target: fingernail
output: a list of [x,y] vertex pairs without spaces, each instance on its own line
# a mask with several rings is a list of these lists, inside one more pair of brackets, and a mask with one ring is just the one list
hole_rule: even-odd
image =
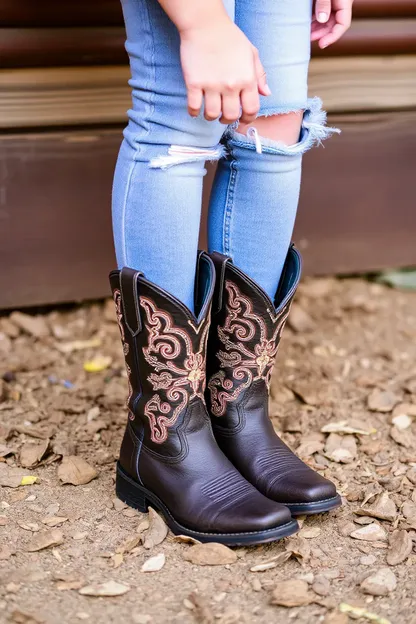
[[326,23],[328,19],[328,14],[324,12],[319,12],[317,18],[318,22],[322,23]]
[[267,83],[264,87],[264,91],[267,96],[271,95],[271,93],[272,93],[270,88]]

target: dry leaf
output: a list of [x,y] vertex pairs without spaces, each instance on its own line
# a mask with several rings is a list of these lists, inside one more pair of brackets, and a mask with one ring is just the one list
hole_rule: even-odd
[[413,546],[413,541],[408,532],[404,530],[396,530],[390,535],[389,542],[389,549],[387,553],[387,563],[392,566],[394,566],[404,562],[412,552]]
[[200,541],[190,536],[182,535],[176,535],[173,537],[173,541],[184,543],[193,544],[193,545],[201,543]]
[[398,444],[406,448],[415,448],[416,444],[415,438],[410,430],[399,429],[393,425],[390,430],[390,435],[393,440]]
[[210,543],[197,544],[185,551],[184,556],[185,560],[197,565],[222,565],[231,564],[237,561],[237,554],[225,545],[212,542]]
[[50,331],[48,326],[44,317],[40,315],[34,316],[17,311],[15,311],[10,315],[9,319],[13,324],[21,329],[26,333],[37,338],[44,338],[50,335]]
[[50,527],[53,527],[58,526],[62,524],[67,521],[68,521],[68,518],[64,517],[51,516],[47,516],[41,520],[42,523]]
[[42,460],[43,456],[47,453],[50,443],[49,438],[41,442],[32,444],[28,443],[24,444],[20,452],[20,464],[25,468],[33,468]]
[[309,560],[310,556],[311,550],[309,542],[305,538],[298,536],[287,539],[286,550],[301,563]]
[[56,343],[56,348],[64,354],[68,354],[77,351],[92,348],[96,348],[101,346],[101,339],[97,338],[93,338],[88,340],[77,340],[65,343]]
[[116,553],[121,554],[125,554],[130,552],[135,548],[140,545],[142,541],[142,535],[138,535],[128,540],[116,549]]
[[112,557],[112,558],[114,569],[116,569],[121,566],[124,560],[124,557],[122,553],[115,553]]
[[290,580],[279,582],[273,591],[271,600],[271,604],[287,607],[295,607],[308,605],[315,601],[312,594],[309,590],[308,583],[305,581],[297,579]]
[[28,474],[27,471],[17,468],[11,467],[4,463],[0,463],[0,486],[5,487],[16,488],[22,486],[31,485],[37,481],[38,477]]
[[101,372],[106,369],[110,366],[112,362],[112,358],[109,356],[97,356],[93,359],[85,362],[84,363],[83,367],[86,372],[92,373]]
[[366,578],[360,585],[361,589],[366,593],[376,596],[384,596],[394,591],[397,585],[397,580],[395,574],[388,568],[382,568],[377,571]]
[[298,537],[301,537],[307,539],[313,539],[317,537],[321,534],[321,530],[320,528],[316,526],[314,527],[310,527],[306,526],[301,529],[298,534]]
[[355,607],[346,603],[341,603],[339,606],[341,613],[350,614],[355,619],[363,618],[373,622],[376,624],[391,624],[391,622],[384,618],[366,610],[365,608]]
[[0,561],[5,561],[9,559],[13,554],[16,554],[6,545],[4,545],[0,547]]
[[163,552],[157,555],[152,557],[145,561],[141,568],[141,571],[146,573],[151,572],[156,572],[160,570],[164,567],[165,563],[165,556]]
[[83,459],[77,456],[68,456],[63,457],[61,465],[58,468],[58,478],[65,484],[80,485],[84,485],[88,483],[98,476],[98,472]]
[[339,421],[331,422],[322,427],[321,430],[322,433],[328,433],[351,434],[362,435],[366,436],[372,434],[377,432],[373,427],[369,426],[365,428],[362,427],[362,423],[357,423],[350,421],[343,420]]
[[93,584],[83,587],[79,590],[79,594],[88,596],[101,597],[111,597],[123,595],[129,591],[130,587],[112,580],[99,584]]
[[355,512],[359,515],[369,516],[392,522],[394,521],[397,515],[397,511],[395,503],[390,498],[387,492],[379,493],[372,504],[363,506]]
[[150,549],[162,543],[166,537],[168,533],[168,528],[161,516],[157,514],[157,513],[153,508],[149,507],[149,528],[145,535],[143,545],[145,549]]
[[63,535],[61,531],[57,529],[51,529],[53,530],[37,533],[32,539],[30,543],[26,547],[27,552],[36,552],[50,547],[59,545],[63,543]]
[[35,615],[19,610],[21,609],[17,609],[12,612],[9,621],[15,624],[44,624],[45,620],[40,618],[40,616]]

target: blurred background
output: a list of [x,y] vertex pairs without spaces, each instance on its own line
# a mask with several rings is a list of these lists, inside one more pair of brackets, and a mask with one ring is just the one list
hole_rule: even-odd
[[[108,295],[107,273],[114,265],[111,229],[110,198],[113,170],[130,99],[122,17],[119,0],[0,0],[0,309],[100,298]],[[363,273],[385,268],[416,265],[416,219],[414,182],[416,177],[416,0],[355,0],[355,18],[351,30],[341,41],[323,53],[315,49],[311,66],[310,94],[322,97],[331,124],[342,128],[344,133],[306,155],[302,196],[295,238],[303,253],[307,274],[336,274]],[[212,168],[206,179],[206,195],[212,178]],[[205,239],[203,217],[201,246]]]

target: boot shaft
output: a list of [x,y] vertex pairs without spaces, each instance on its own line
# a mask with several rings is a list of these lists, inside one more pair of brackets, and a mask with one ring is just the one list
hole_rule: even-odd
[[184,424],[189,406],[195,403],[201,404],[201,409],[192,411],[201,412],[202,422],[205,417],[204,393],[206,380],[206,348],[215,275],[213,264],[208,255],[202,252],[198,255],[195,304],[197,317],[187,307],[174,297],[145,278],[142,272],[127,268],[111,272],[110,280],[125,358],[129,389],[127,403],[131,425],[146,445],[158,452],[173,454],[180,452],[180,444],[176,434]]
[[216,270],[216,284],[213,302],[212,319],[208,347],[207,380],[207,403],[213,416],[231,415],[238,405],[255,387],[257,395],[263,395],[263,400],[267,400],[272,372],[281,336],[300,277],[301,267],[301,257],[293,245],[289,250],[279,287],[273,302],[263,289],[233,264],[230,258],[216,252],[211,254]]

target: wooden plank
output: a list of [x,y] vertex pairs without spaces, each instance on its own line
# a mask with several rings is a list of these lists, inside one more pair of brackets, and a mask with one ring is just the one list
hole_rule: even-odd
[[3,68],[24,67],[53,67],[77,65],[103,65],[128,63],[128,58],[124,47],[125,37],[124,27],[93,27],[89,28],[0,28],[0,55]]
[[387,17],[416,17],[416,0],[355,0],[353,7],[353,11],[354,17],[376,17],[380,18]]
[[93,132],[26,134],[0,137],[0,191],[2,196],[0,239],[0,259],[3,269],[0,273],[0,308],[37,305],[43,303],[90,299],[108,295],[107,274],[114,266],[111,229],[110,206],[111,183],[121,132]]
[[383,55],[414,54],[416,50],[416,19],[409,18],[403,19],[369,19],[355,20],[350,28],[340,40],[333,45],[321,51],[317,45],[313,45],[313,55],[321,57],[334,56],[350,56]]
[[[124,48],[125,34],[123,27],[93,27],[89,28],[0,28],[0,54],[3,68],[28,67],[48,67],[120,64],[127,63],[128,59]],[[396,54],[416,54],[416,18],[379,20],[369,19],[355,21],[350,29],[341,40],[334,45],[321,51],[315,44],[313,51],[314,56],[336,56]]]
[[[16,0],[0,0],[0,26],[11,27],[38,27],[53,26],[57,27],[74,26],[121,26],[123,22],[121,8],[119,0],[62,0],[58,2],[53,0]],[[359,17],[416,17],[416,0],[354,0],[354,16]]]
[[[121,128],[112,130],[73,131],[0,137],[0,192],[2,197],[0,239],[0,308],[24,306],[108,296],[107,273],[114,265],[111,234],[110,203],[112,173],[121,137]],[[305,272],[310,274],[345,273],[416,264],[414,189],[416,141],[416,111],[330,117],[330,123],[342,127],[343,135],[326,142],[326,148],[312,150],[305,159],[303,188],[295,238],[304,253]],[[209,183],[206,187],[203,223],[205,221]]]
[[[54,69],[0,70],[0,128],[10,128],[81,125],[124,122],[131,102],[128,84],[129,68],[124,66],[66,68]],[[311,64],[310,81],[310,94],[321,96],[329,112],[351,112],[371,110],[394,110],[416,107],[416,55],[415,56],[383,57],[314,59]]]
[[8,27],[35,27],[54,26],[58,27],[73,26],[121,26],[123,22],[120,0],[59,0],[59,3],[55,0],[0,0],[0,25]]
[[416,167],[416,111],[338,116],[332,116],[329,121],[342,129],[342,135],[325,143],[325,149],[314,149],[306,156],[304,166],[304,183],[302,188],[300,208],[296,229],[296,238],[304,253],[307,271],[314,274],[363,272],[392,267],[416,265],[416,216],[414,190],[414,179]]

